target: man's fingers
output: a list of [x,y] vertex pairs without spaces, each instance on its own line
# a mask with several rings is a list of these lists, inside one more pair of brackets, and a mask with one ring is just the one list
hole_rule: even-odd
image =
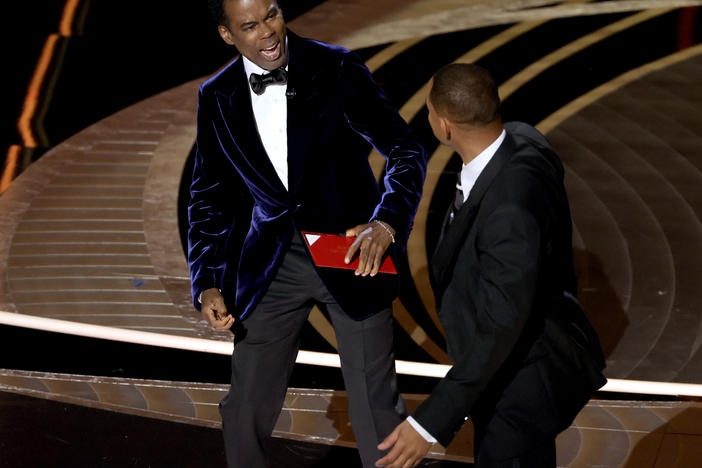
[[353,228],[347,229],[345,235],[348,237],[352,237],[357,236],[369,225],[365,224],[361,224],[363,225],[358,225],[354,227]]
[[201,297],[202,305],[201,304],[202,317],[209,322],[210,326],[217,330],[225,330],[231,328],[235,322],[235,318],[228,313],[222,294],[217,288],[209,288],[201,293]]
[[398,426],[378,447],[379,451],[392,447],[387,455],[376,462],[376,467],[393,468],[411,468],[418,465],[425,456],[431,445],[427,442],[405,421]]
[[345,258],[345,263],[350,263],[353,258],[355,254],[361,246],[361,243],[367,238],[366,236],[372,232],[372,226],[368,225],[359,225],[354,228],[347,230],[347,237],[357,236],[356,240],[352,244],[347,251]]
[[360,243],[361,239],[359,236],[352,244],[347,251],[347,252],[344,259],[346,264],[349,264],[358,250],[360,246]]
[[359,257],[359,264],[355,272],[356,275],[361,274],[368,255],[367,248],[368,243],[373,240],[372,233],[373,229],[372,226],[368,226],[360,233],[352,245],[349,249],[349,252],[354,249],[350,256],[347,252],[347,264],[352,260],[354,254],[358,251]]
[[231,328],[233,325],[235,321],[234,317],[230,315],[226,315],[228,316],[223,317],[220,319],[215,319],[215,320],[212,324],[213,327],[218,330],[223,330]]
[[397,451],[395,446],[393,450],[384,457],[377,461],[375,465],[377,467],[387,467],[391,466],[391,464],[395,462],[397,458],[401,451]]
[[390,452],[383,458],[377,462],[376,461],[376,466],[380,467],[391,468],[402,468],[406,460],[406,455],[403,450],[400,446],[396,444]]
[[[366,262],[363,266],[363,276],[368,275],[375,276],[381,267],[383,256],[389,244],[382,238],[373,238],[373,242],[367,246],[368,255],[366,259]],[[361,265],[359,265],[360,270]]]
[[228,316],[221,320],[215,325],[215,329],[220,330],[230,329],[234,324],[235,322],[234,316],[228,315]]
[[234,317],[227,312],[226,306],[222,302],[221,308],[207,304],[202,306],[202,314],[212,327],[218,330],[222,330],[231,328],[235,321]]
[[391,241],[391,237],[385,229],[377,223],[370,223],[351,228],[346,231],[347,236],[357,235],[356,239],[349,248],[345,256],[345,263],[349,264],[357,253],[360,261],[355,271],[355,275],[360,275],[365,276],[369,275],[374,276],[378,273],[382,264],[382,258],[386,251]]
[[362,275],[365,276],[369,274],[372,265],[373,253],[376,240],[369,238],[369,240],[365,247],[365,249],[361,254],[364,258],[363,264],[359,266]]
[[384,457],[377,461],[375,465],[378,467],[382,467],[389,466],[389,464],[394,463],[398,457],[403,452],[397,443],[400,436],[399,425],[378,445],[378,450],[387,450],[393,448]]
[[218,303],[220,304],[214,304],[211,308],[212,311],[215,319],[220,320],[221,320],[227,316],[228,316],[227,308],[226,307],[223,303]]
[[369,246],[371,245],[373,238],[369,235],[363,239],[360,247],[359,260],[359,264],[356,270],[355,275],[367,275],[367,270],[366,272],[369,256]]
[[379,261],[379,257],[382,256],[382,250],[381,243],[383,243],[374,237],[371,243],[370,241],[367,247],[367,252],[366,261],[363,270],[363,276],[366,276],[372,273],[375,263]]
[[378,246],[375,250],[374,254],[372,258],[372,266],[370,271],[370,275],[371,277],[375,276],[378,272],[380,268],[383,254],[385,252],[382,252],[380,247]]
[[218,318],[216,314],[216,310],[214,308],[210,307],[203,307],[203,313],[204,317],[210,324],[210,325],[214,326],[215,322],[217,322]]
[[397,428],[392,432],[376,447],[380,450],[386,450],[393,446],[397,440],[399,435],[399,430],[398,432]]

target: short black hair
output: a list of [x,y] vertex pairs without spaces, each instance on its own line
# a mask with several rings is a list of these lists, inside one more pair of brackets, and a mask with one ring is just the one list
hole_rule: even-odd
[[443,66],[434,74],[432,88],[429,95],[429,99],[437,112],[455,123],[480,127],[489,123],[499,117],[500,100],[497,87],[491,75],[486,69],[474,64],[460,64],[456,63]]
[[212,19],[218,26],[221,25],[228,27],[228,19],[224,10],[224,2],[227,0],[208,0],[208,8]]
[[228,28],[230,27],[228,18],[225,10],[224,5],[227,0],[208,0],[208,7],[210,15],[212,19],[217,26],[222,25]]

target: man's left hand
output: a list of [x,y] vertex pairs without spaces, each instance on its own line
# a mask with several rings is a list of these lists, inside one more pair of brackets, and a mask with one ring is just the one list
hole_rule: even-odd
[[373,222],[371,223],[359,225],[346,231],[346,236],[349,237],[357,236],[357,238],[349,248],[345,256],[345,263],[350,263],[359,250],[359,264],[355,272],[356,275],[369,276],[375,276],[378,272],[380,268],[384,254],[389,246],[393,241],[395,230],[386,223],[382,222]]
[[376,462],[376,467],[395,468],[409,468],[417,466],[426,455],[432,444],[427,442],[406,420],[395,428],[395,430],[378,445],[378,450],[387,450],[393,447],[386,456]]

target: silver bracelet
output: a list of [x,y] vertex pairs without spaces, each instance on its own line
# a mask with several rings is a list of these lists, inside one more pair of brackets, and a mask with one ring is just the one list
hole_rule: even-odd
[[390,230],[386,225],[385,223],[377,219],[374,220],[374,221],[384,228],[386,232],[390,235],[393,244],[394,242],[395,244],[395,240],[394,236]]

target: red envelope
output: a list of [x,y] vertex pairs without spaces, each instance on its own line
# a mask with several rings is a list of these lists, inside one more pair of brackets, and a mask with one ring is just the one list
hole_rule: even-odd
[[[349,265],[344,262],[345,255],[348,249],[356,239],[356,237],[348,237],[332,234],[300,231],[316,266],[355,270],[358,267],[359,261],[358,255]],[[387,256],[382,263],[379,272],[381,273],[398,274],[390,256]]]

